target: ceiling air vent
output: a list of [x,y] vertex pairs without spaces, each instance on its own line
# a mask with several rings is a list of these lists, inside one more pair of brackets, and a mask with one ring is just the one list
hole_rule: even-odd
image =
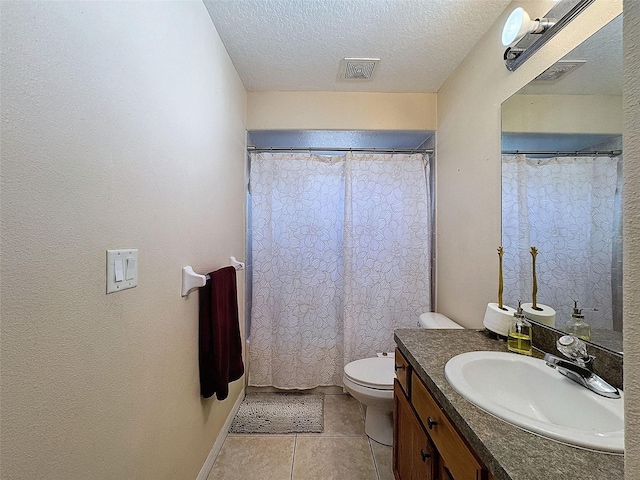
[[341,62],[340,73],[339,78],[343,80],[371,80],[374,70],[380,59],[368,58],[344,58]]
[[557,82],[561,78],[572,71],[585,64],[587,60],[561,60],[554,64],[533,80],[536,82],[541,82],[552,83]]

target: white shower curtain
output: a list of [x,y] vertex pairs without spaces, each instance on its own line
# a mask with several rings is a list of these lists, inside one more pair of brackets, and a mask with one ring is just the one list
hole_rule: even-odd
[[343,365],[349,361],[393,349],[393,328],[414,326],[419,314],[430,309],[430,244],[428,166],[421,155],[353,155],[326,157],[308,154],[252,154],[251,167],[253,284],[249,361],[249,384],[255,386],[273,386],[286,389],[300,389],[342,384]]
[[579,306],[599,309],[587,314],[587,321],[594,328],[612,329],[612,290],[611,279],[612,257],[612,240],[614,232],[614,202],[617,180],[617,158],[603,157],[560,157],[539,159],[516,155],[502,157],[502,223],[504,256],[504,302],[511,306],[517,305],[517,301],[530,302],[532,289],[531,256],[529,252],[531,246],[536,246],[539,252],[536,261],[538,285],[538,302],[550,305],[557,311],[556,325],[561,328],[571,315],[574,300],[579,300]]

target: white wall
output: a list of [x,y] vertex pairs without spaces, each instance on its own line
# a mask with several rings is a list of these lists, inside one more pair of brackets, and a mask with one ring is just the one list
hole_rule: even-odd
[[[598,0],[515,72],[506,71],[502,56],[504,49],[500,41],[500,32],[506,18],[514,7],[524,2],[513,2],[438,92],[437,116],[438,120],[436,167],[436,187],[437,309],[467,327],[481,328],[486,304],[497,299],[497,248],[501,243],[501,171],[500,104],[544,70],[621,12],[622,0]],[[546,5],[542,2],[527,2],[527,10],[534,17],[544,15]]]
[[373,93],[351,92],[248,92],[247,124],[249,130],[419,130],[432,131],[436,129],[436,93]]
[[540,133],[618,134],[622,134],[622,97],[614,95],[538,95],[518,94],[511,97],[502,104],[502,132]]
[[[195,479],[244,382],[235,382],[227,401],[203,400],[199,394],[197,354],[198,294],[180,298],[180,268],[186,264],[205,272],[227,264],[230,254],[244,259],[244,177],[246,93],[201,1],[158,2],[3,2],[1,15],[2,187],[2,365],[1,458],[3,479]],[[136,289],[105,295],[105,249],[139,247],[139,285]],[[244,304],[243,276],[239,276],[240,306]]]
[[623,280],[624,332],[625,436],[625,479],[632,480],[640,478],[640,350],[638,346],[640,342],[640,85],[638,80],[640,76],[640,3],[635,0],[625,0],[623,33],[625,78],[623,88],[625,127],[623,135],[623,146],[625,159],[624,178],[624,276]]

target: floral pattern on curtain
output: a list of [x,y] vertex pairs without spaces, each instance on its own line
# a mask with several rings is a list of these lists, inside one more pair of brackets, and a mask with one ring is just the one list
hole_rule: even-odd
[[611,279],[612,257],[612,241],[614,233],[614,204],[617,180],[617,158],[603,157],[560,157],[539,159],[516,155],[502,157],[502,226],[504,255],[504,302],[515,307],[518,301],[531,302],[532,283],[530,246],[536,246],[539,252],[536,261],[538,281],[538,302],[552,306],[557,311],[556,326],[561,328],[571,315],[574,300],[578,300],[580,307],[597,308],[598,312],[586,312],[586,320],[593,328],[612,329],[612,290]]
[[393,349],[393,328],[415,326],[419,314],[430,309],[430,237],[427,174],[422,155],[352,155],[329,157],[307,154],[259,153],[251,156],[253,286],[249,359],[249,385],[272,386],[285,389],[302,389],[342,384],[343,366],[350,360]]
[[344,270],[345,274],[344,319],[345,325],[345,363],[394,349],[393,329],[403,327],[415,327],[420,314],[430,310],[430,252],[429,201],[425,166],[421,155],[348,155],[345,178]]

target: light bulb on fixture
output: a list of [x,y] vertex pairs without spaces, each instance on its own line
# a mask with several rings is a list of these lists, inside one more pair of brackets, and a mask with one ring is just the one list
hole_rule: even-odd
[[533,33],[537,34],[543,32],[554,24],[555,22],[545,18],[533,20],[522,7],[518,7],[510,14],[504,26],[502,33],[502,45],[507,46],[513,45],[529,33]]

